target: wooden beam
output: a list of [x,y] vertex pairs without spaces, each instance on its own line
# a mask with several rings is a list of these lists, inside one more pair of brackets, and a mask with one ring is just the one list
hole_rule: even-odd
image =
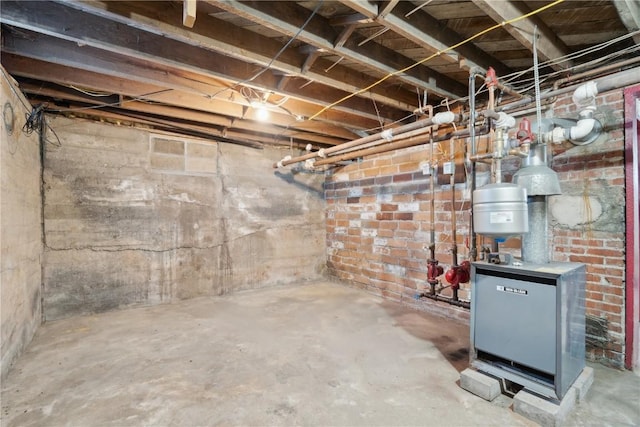
[[334,26],[345,26],[362,24],[369,23],[373,22],[373,20],[360,13],[352,13],[354,14],[334,16],[329,19],[329,25]]
[[398,5],[399,1],[400,0],[391,0],[389,1],[385,1],[380,3],[378,9],[379,11],[377,19],[383,19]]
[[[539,35],[537,42],[537,49],[540,56],[543,60],[552,60],[565,56],[570,53],[568,48],[544,23],[538,16],[532,16],[519,21],[513,25],[505,25],[502,27],[524,46],[531,51],[533,51],[533,37],[535,26]],[[499,23],[517,18],[531,11],[523,2],[519,2],[505,1],[497,2],[490,0],[472,0],[476,5],[480,9],[492,18],[495,22]],[[561,64],[554,64],[550,66],[556,70],[566,69],[571,67],[571,61],[566,61]]]
[[[235,0],[206,0],[217,7],[288,36],[296,34],[299,40],[361,64],[366,69],[372,69],[384,76],[416,64],[413,60],[379,44],[358,46],[357,41],[349,41],[341,47],[335,47],[333,42],[338,36],[327,19],[316,15],[303,30],[299,31],[305,21],[309,15],[309,11],[293,2],[242,2]],[[464,96],[466,89],[463,85],[452,79],[436,72],[423,65],[417,65],[403,73],[395,75],[393,80],[400,81],[428,91],[443,97],[453,97]]]
[[194,26],[196,18],[196,0],[183,0],[183,25],[189,28],[191,28]]
[[338,48],[342,47],[346,43],[348,39],[353,33],[357,27],[357,24],[347,24],[343,29],[334,42],[334,47]]
[[[619,0],[613,2],[616,9],[621,20],[629,32],[629,33],[638,31],[640,28],[640,3],[636,0]],[[634,42],[640,45],[640,34],[636,34],[633,38]]]
[[[259,124],[252,109],[245,115],[241,105],[231,103],[227,106],[218,100],[207,99],[203,97],[175,90],[167,91],[165,87],[138,82],[122,77],[115,77],[105,78],[99,74],[79,68],[68,67],[25,58],[9,53],[4,53],[2,57],[3,66],[13,75],[41,80],[42,70],[46,70],[47,80],[65,86],[90,87],[105,93],[119,93],[135,100],[144,100],[156,102],[175,107],[185,108],[189,110],[209,113],[215,115],[209,120],[224,127],[236,127],[246,129],[252,129]],[[277,114],[272,114],[270,121],[273,133],[280,133],[285,128],[316,133],[326,137],[332,137],[340,139],[353,139],[354,133],[331,124],[319,122],[297,122],[294,117]]]
[[[79,68],[109,76],[133,79],[141,83],[147,83],[155,86],[174,89],[203,98],[211,98],[214,94],[225,90],[225,96],[218,96],[210,101],[219,105],[220,113],[239,117],[237,104],[248,105],[247,101],[241,96],[220,86],[215,79],[181,70],[162,69],[145,61],[124,57],[115,53],[99,51],[89,46],[79,47],[71,42],[30,32],[28,38],[17,36],[7,30],[3,35],[3,51],[31,58],[71,67]],[[377,120],[373,112],[366,117],[360,112],[354,115],[352,111],[333,111],[323,118],[332,122],[348,120],[353,127],[366,129],[376,126]],[[289,99],[284,107],[294,114],[308,117],[318,110],[320,104],[313,104],[295,99]],[[38,70],[42,73],[37,77],[47,81],[46,66]],[[275,114],[287,122],[291,119],[291,114],[284,114],[284,109],[281,114]],[[100,84],[103,82],[97,81],[92,84]],[[58,52],[53,56],[51,52]],[[84,86],[90,87],[89,83]]]
[[308,55],[303,64],[301,68],[301,72],[304,74],[308,72],[312,66],[320,56],[321,52],[317,49],[316,48],[313,52]]
[[[352,0],[341,0],[342,3],[410,40],[432,53],[442,52],[465,39],[452,30],[448,29],[445,25],[423,11],[417,11],[408,18],[404,17],[416,8],[409,2],[401,2],[395,5],[392,11],[383,13],[375,3]],[[486,70],[491,66],[500,74],[507,74],[512,71],[497,59],[470,44],[460,46],[454,50],[437,56],[451,63],[459,64],[463,57],[470,66]]]
[[[104,111],[121,114],[126,117],[151,119],[155,122],[167,125],[172,124],[178,127],[183,127],[187,126],[191,129],[205,130],[217,136],[223,136],[223,131],[229,135],[237,135],[242,134],[249,139],[252,133],[260,133],[271,137],[260,136],[260,141],[264,142],[265,138],[269,138],[273,141],[279,141],[283,144],[288,143],[289,138],[293,138],[301,144],[311,143],[326,146],[336,145],[345,141],[293,129],[283,129],[267,124],[255,123],[250,126],[242,126],[236,121],[226,119],[207,113],[162,105],[147,103],[125,99],[118,105],[108,105],[101,108],[95,108],[87,109],[85,105],[102,106],[103,100],[78,93],[70,93],[69,89],[44,86],[40,84],[21,81],[20,86],[23,91],[33,97],[62,99],[73,104],[67,109],[72,110],[76,109],[84,114],[98,116]],[[65,113],[66,108],[61,110]]]
[[[112,24],[110,28],[97,29],[94,22],[81,31],[76,29],[88,21],[88,16],[82,15],[67,20],[67,25],[58,24],[63,30],[56,33],[79,32],[78,37],[99,34],[101,39],[112,38],[122,33],[122,37],[128,36],[129,42],[113,42],[121,49],[138,45],[148,47],[153,45],[143,41],[151,34],[161,33],[166,43],[152,53],[160,57],[167,56],[167,52],[174,54],[182,54],[179,46],[168,48],[171,41],[179,41],[185,44],[207,48],[199,56],[208,62],[209,67],[220,64],[220,69],[245,70],[242,76],[239,70],[234,81],[241,81],[260,70],[260,66],[271,64],[270,68],[285,74],[310,79],[326,87],[324,91],[326,98],[337,90],[344,91],[342,95],[333,97],[330,103],[344,96],[344,92],[349,93],[371,84],[375,79],[364,73],[355,72],[348,67],[335,67],[329,72],[323,71],[330,66],[330,61],[320,60],[305,74],[301,73],[300,65],[304,62],[303,54],[293,49],[286,50],[276,60],[272,61],[276,53],[282,48],[282,44],[277,41],[210,16],[201,14],[198,25],[194,26],[193,31],[188,31],[175,21],[175,17],[163,2],[61,1],[67,6],[104,19]],[[396,91],[393,96],[389,96],[383,88],[375,88],[366,94],[367,101],[373,98],[377,103],[400,109],[406,112],[416,108],[414,92],[405,89]],[[112,28],[115,22],[131,27],[125,31],[121,28],[115,34]],[[254,68],[248,67],[247,62],[258,65]],[[261,79],[255,79],[252,83],[259,84]],[[218,2],[212,2],[213,6],[219,6]],[[3,1],[3,16],[6,9]],[[180,61],[184,62],[184,53]],[[261,77],[268,77],[265,72]],[[136,29],[144,31],[136,33]],[[40,28],[43,23],[37,23]]]
[[[248,67],[246,63],[201,48],[192,44],[187,44],[134,28],[124,27],[116,22],[57,4],[53,4],[47,8],[48,14],[38,17],[40,2],[4,2],[0,21],[23,28],[54,35],[79,44],[156,63],[164,67],[168,67],[235,82],[246,80],[259,69]],[[294,98],[317,103],[312,112],[300,113],[309,117],[323,106],[349,93],[330,87],[313,93],[320,98],[313,98],[308,89],[288,91],[281,94]],[[377,121],[377,114],[369,99],[358,98],[350,100],[335,109],[350,114],[358,114]],[[413,108],[413,104],[406,104],[394,99],[395,106],[380,112],[391,122],[405,116],[408,108]],[[277,81],[271,73],[264,73],[258,78],[250,83],[261,90],[277,91]],[[338,75],[331,82],[352,78],[354,72]],[[402,99],[403,93],[393,93]],[[385,95],[385,99],[390,100],[395,97]],[[400,107],[400,111],[392,112],[395,107]],[[79,46],[71,46],[73,50],[79,50]],[[155,70],[161,72],[161,67],[155,66]],[[304,78],[313,78],[313,72]],[[388,106],[392,101],[382,103]],[[201,18],[201,24],[207,23]],[[193,84],[198,81],[202,77],[198,77]],[[296,75],[301,71],[296,68]]]

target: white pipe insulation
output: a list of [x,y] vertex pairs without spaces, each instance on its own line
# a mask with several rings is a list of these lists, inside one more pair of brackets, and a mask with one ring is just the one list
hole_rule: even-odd
[[432,119],[432,123],[435,125],[449,124],[454,122],[456,115],[452,112],[449,111],[445,112],[440,112],[435,114]]

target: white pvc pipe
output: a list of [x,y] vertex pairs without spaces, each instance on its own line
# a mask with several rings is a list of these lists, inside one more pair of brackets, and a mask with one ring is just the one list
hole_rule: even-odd
[[578,121],[575,126],[571,127],[569,130],[569,140],[575,143],[575,140],[579,140],[585,137],[594,130],[595,123],[595,119],[591,118],[586,118]]
[[580,108],[584,108],[585,107],[593,104],[598,93],[597,83],[592,81],[586,83],[579,86],[574,92],[572,99],[575,104]]

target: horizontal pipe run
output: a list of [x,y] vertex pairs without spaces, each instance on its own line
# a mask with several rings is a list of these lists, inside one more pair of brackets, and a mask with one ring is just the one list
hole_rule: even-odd
[[[640,71],[637,67],[606,76],[595,80],[599,93],[603,93],[612,90],[634,85],[640,83]],[[535,98],[530,96],[513,103],[507,104],[501,107],[497,107],[494,111],[509,111],[535,102]],[[577,86],[569,86],[543,93],[540,96],[540,100],[554,97],[574,91]]]
[[422,135],[426,132],[430,133],[430,129],[424,128],[420,128],[415,130],[402,133],[398,135],[394,135],[392,141],[382,140],[378,140],[367,143],[354,147],[343,149],[333,154],[335,155],[338,154],[343,154],[384,144],[389,143],[397,142],[397,141]]
[[[383,140],[381,133],[377,133],[335,146],[324,150],[324,155],[329,154],[360,145],[378,140]],[[427,119],[421,120],[393,129],[397,132],[406,132],[423,127],[431,126],[432,122],[431,117]],[[285,166],[302,161],[319,157],[319,152],[313,152],[281,162],[281,166]],[[274,163],[273,166],[275,168],[279,167],[278,163]]]
[[497,86],[502,92],[503,92],[516,98],[521,99],[525,96],[516,91],[512,88],[499,82],[498,81]]
[[349,160],[363,156],[382,153],[402,148],[406,148],[426,143],[430,140],[431,136],[429,133],[412,137],[406,139],[366,149],[351,152],[343,154],[339,154],[326,159],[317,160],[314,164],[314,166],[319,166],[331,164],[340,161]]
[[437,294],[434,295],[426,293],[423,293],[418,296],[421,298],[425,297],[436,301],[440,301],[448,303],[448,304],[468,309],[470,309],[470,302],[462,300],[455,300],[452,298],[444,296]]
[[565,84],[575,81],[587,78],[600,73],[613,70],[622,67],[640,62],[640,55],[632,58],[616,63],[600,67],[595,69],[572,75],[568,77],[560,79],[555,82],[553,86],[554,90],[558,89]]
[[[272,167],[276,168],[319,157],[325,157],[331,154],[338,153],[347,149],[376,141],[387,142],[381,132],[328,148],[323,150],[311,153],[274,163]],[[422,130],[426,131],[425,128],[429,128],[434,125],[433,118],[428,118],[404,125],[394,129],[392,134],[394,139],[400,139],[404,138],[403,134],[416,130]],[[463,116],[455,113],[453,121],[458,122],[463,121]]]
[[[430,142],[431,133],[403,140],[389,143],[366,149],[351,152],[340,155],[336,155],[329,158],[319,160],[314,163],[314,166],[318,166],[329,165],[337,162],[356,158],[374,154],[380,154],[402,148],[406,148]],[[468,129],[458,130],[460,131],[449,132],[432,141],[435,142],[446,141],[453,137],[466,137],[470,134]],[[480,135],[486,134],[488,130],[487,126],[476,127],[476,131]]]
[[[358,152],[361,145],[375,143],[374,147],[381,146],[387,146],[391,144],[379,133],[328,148],[272,164],[274,168],[288,165],[319,157],[327,157],[331,154],[345,152],[354,147],[358,147]],[[598,85],[598,89],[600,93],[640,83],[640,72],[636,67],[595,80]],[[404,134],[417,130],[417,134],[430,131],[430,127],[434,125],[432,117],[404,125],[394,129],[393,139],[398,140],[406,138]],[[518,101],[495,108],[495,112],[515,110],[535,102],[535,97],[527,96]],[[549,99],[573,91],[575,87],[565,87],[540,94],[540,99]],[[331,164],[328,158],[317,161],[315,165]],[[460,122],[464,119],[463,115],[456,114],[454,122]],[[623,66],[634,61],[625,61],[616,66]],[[380,153],[398,148],[391,148],[387,150],[373,152]],[[359,157],[367,154],[360,154],[351,158]],[[604,69],[609,69],[614,66],[608,66]],[[414,146],[420,144],[416,142]]]

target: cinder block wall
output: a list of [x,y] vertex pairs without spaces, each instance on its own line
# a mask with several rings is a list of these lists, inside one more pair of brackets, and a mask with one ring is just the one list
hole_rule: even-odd
[[2,68],[0,98],[0,106],[3,110],[3,119],[0,123],[0,173],[1,177],[0,204],[0,319],[1,325],[0,348],[1,379],[5,378],[13,361],[27,346],[41,321],[41,260],[42,256],[41,223],[40,157],[39,140],[37,132],[28,135],[22,131],[25,121],[25,113],[32,109],[22,95],[18,95],[17,85],[6,79]]
[[[419,308],[465,319],[469,317],[467,311],[431,300],[416,300],[415,295],[426,289],[428,249],[430,232],[430,194],[429,177],[423,174],[420,164],[431,159],[430,147],[426,145],[370,157],[357,163],[335,169],[324,184],[327,203],[327,258],[330,273],[356,286],[387,298]],[[550,198],[549,220],[552,238],[553,260],[583,262],[587,265],[587,350],[589,358],[622,368],[624,351],[624,305],[623,301],[625,257],[623,127],[622,90],[599,96],[597,116],[605,126],[605,136],[588,146],[576,147],[569,143],[556,147],[552,167],[559,173],[563,195]],[[435,193],[436,242],[437,258],[446,269],[451,263],[451,187],[447,178],[441,175]],[[463,183],[455,185],[457,236],[459,262],[468,255],[467,241],[470,203]],[[578,117],[570,95],[555,102],[555,109],[545,112],[547,116]],[[442,142],[436,151],[440,165],[450,157],[449,142]],[[507,251],[519,254],[519,239],[510,239],[501,246]],[[506,182],[519,165],[517,161],[504,164]],[[469,285],[463,284],[459,296],[467,300]],[[479,138],[479,151],[485,150],[486,138]],[[455,147],[460,171],[461,154]]]
[[271,164],[283,156],[281,151],[273,149],[258,150],[240,146],[152,133],[146,130],[57,117],[50,121],[61,141],[60,147],[49,145],[46,151],[44,209],[45,232],[44,311],[46,320],[140,305],[157,304],[174,300],[287,283],[320,277],[324,269],[324,204],[322,188],[323,174],[275,174]]

